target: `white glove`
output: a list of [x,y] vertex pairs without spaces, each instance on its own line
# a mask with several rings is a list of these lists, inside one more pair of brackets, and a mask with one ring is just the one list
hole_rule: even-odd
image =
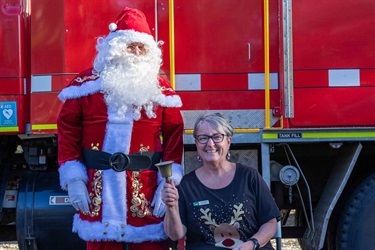
[[89,213],[89,206],[90,200],[86,185],[85,184],[83,180],[77,180],[67,184],[68,190],[69,199],[74,208],[78,211],[80,210],[85,213]]
[[161,192],[165,183],[165,180],[162,180],[158,185],[157,189],[155,192],[153,200],[151,204],[154,208],[153,211],[153,215],[156,217],[163,217],[166,211],[166,206],[162,200],[161,197]]

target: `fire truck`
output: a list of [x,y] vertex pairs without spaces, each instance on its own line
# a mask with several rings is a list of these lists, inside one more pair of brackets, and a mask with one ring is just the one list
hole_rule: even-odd
[[109,34],[108,26],[125,6],[141,9],[146,15],[156,41],[164,41],[162,75],[168,79],[183,101],[182,113],[184,120],[184,165],[186,173],[199,166],[192,131],[195,118],[205,112],[222,112],[236,129],[230,151],[232,160],[258,169],[271,190],[282,214],[281,223],[282,238],[298,238],[302,249],[373,249],[372,238],[375,234],[375,78],[375,1],[371,0],[187,0],[52,0],[1,0],[0,46],[0,209],[1,239],[9,231],[14,233],[20,249],[84,249],[84,242],[70,231],[74,212],[67,195],[59,186],[57,158],[57,131],[56,118],[62,104],[56,97],[77,73],[92,66],[97,38]]

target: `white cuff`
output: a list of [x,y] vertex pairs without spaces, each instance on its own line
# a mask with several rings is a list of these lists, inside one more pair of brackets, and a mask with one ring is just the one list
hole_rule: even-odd
[[84,164],[78,161],[68,161],[66,162],[60,166],[58,170],[60,175],[60,183],[61,187],[63,190],[67,190],[67,184],[77,180],[83,180],[86,184],[88,180],[87,170]]

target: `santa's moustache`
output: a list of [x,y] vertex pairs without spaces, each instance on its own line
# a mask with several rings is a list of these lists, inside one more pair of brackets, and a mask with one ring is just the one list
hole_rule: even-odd
[[161,61],[156,59],[153,60],[152,55],[134,55],[125,51],[124,54],[117,60],[106,67],[100,74],[102,84],[102,88],[105,94],[105,99],[110,108],[114,108],[117,113],[123,117],[129,108],[133,108],[133,117],[135,120],[139,120],[141,110],[144,109],[147,116],[151,118],[155,117],[154,109],[154,103],[160,103],[162,95],[158,82],[158,77]]

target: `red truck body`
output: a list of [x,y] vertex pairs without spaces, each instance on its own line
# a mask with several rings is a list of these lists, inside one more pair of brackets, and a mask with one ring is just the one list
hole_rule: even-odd
[[[26,144],[29,151],[25,157],[28,165],[38,168],[38,164],[31,164],[33,156],[40,157],[43,147],[49,148],[43,138],[55,138],[57,131],[56,120],[61,104],[57,96],[76,74],[92,66],[97,38],[109,34],[108,26],[125,6],[141,9],[146,15],[153,35],[157,41],[164,41],[162,75],[170,80],[183,102],[182,112],[185,123],[184,141],[186,146],[185,165],[194,164],[194,140],[190,134],[194,119],[198,114],[209,111],[219,111],[229,117],[236,130],[234,147],[239,158],[245,155],[255,155],[256,165],[269,183],[276,181],[272,171],[273,161],[279,161],[283,165],[287,165],[280,153],[272,154],[275,146],[287,144],[294,150],[303,149],[296,157],[307,164],[297,171],[310,173],[308,182],[316,187],[308,218],[298,221],[306,228],[290,237],[308,239],[311,228],[306,229],[309,220],[314,221],[313,211],[320,211],[319,201],[328,187],[334,189],[338,197],[329,197],[330,203],[324,217],[336,226],[341,216],[331,211],[346,203],[338,199],[346,194],[344,188],[357,187],[375,172],[369,156],[374,153],[375,131],[375,1],[369,0],[323,1],[293,0],[188,0],[93,0],[89,1],[59,0],[0,0],[1,10],[0,41],[0,139],[5,143],[8,137],[17,137]],[[359,145],[351,151],[355,164],[342,164],[339,173],[348,173],[342,178],[340,188],[325,185],[334,165],[329,159],[341,160],[344,155],[322,150],[322,144],[341,149],[346,143]],[[320,232],[314,232],[316,237],[325,239],[325,247],[329,247],[341,233],[332,231],[335,237],[327,239],[326,233],[331,227],[321,222],[324,229]],[[317,170],[325,172],[320,179],[314,175],[310,156],[323,162]],[[297,205],[280,203],[281,209],[303,211],[301,204]],[[323,248],[320,243],[303,243],[304,249]],[[52,153],[46,158],[55,168],[56,155]],[[290,197],[289,191],[272,186],[272,191],[280,190],[285,196]],[[356,167],[366,160],[372,167]],[[36,144],[25,142],[25,138],[35,138]],[[359,157],[356,152],[362,149]]]
[[[2,41],[0,79],[1,88],[0,97],[3,102],[16,101],[17,126],[13,128],[2,125],[0,131],[16,133],[54,133],[56,128],[56,116],[61,105],[56,96],[75,74],[91,66],[95,55],[96,37],[108,35],[108,23],[113,21],[124,5],[139,8],[145,12],[155,37],[165,42],[163,47],[164,61],[162,70],[169,76],[169,19],[168,1],[144,1],[114,1],[109,4],[105,1],[22,1],[4,1],[2,9],[3,22],[1,34]],[[372,1],[346,1],[338,6],[336,1],[311,6],[308,1],[293,2],[294,109],[294,117],[285,120],[284,127],[322,127],[373,126],[372,110],[375,87],[374,27],[373,8],[364,8]],[[234,4],[229,1],[221,1],[219,6],[212,8],[213,2],[193,0],[187,4],[183,1],[175,1],[175,35],[175,46],[176,90],[180,92],[184,105],[183,110],[239,110],[264,109],[264,69],[263,2],[239,0]],[[283,83],[280,61],[283,50],[280,35],[279,6],[277,1],[269,1],[269,56],[271,79],[271,91],[270,107],[275,110],[282,109]],[[25,126],[30,123],[30,132]]]

